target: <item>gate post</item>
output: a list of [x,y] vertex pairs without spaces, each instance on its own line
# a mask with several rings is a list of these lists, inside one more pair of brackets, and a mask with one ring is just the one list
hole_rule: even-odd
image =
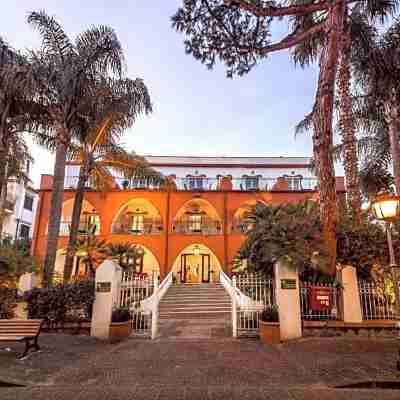
[[96,269],[95,282],[95,300],[93,306],[93,310],[91,324],[91,335],[100,339],[108,339],[109,337],[112,312],[113,309],[118,303],[120,292],[122,276],[122,268],[112,260],[106,260]]
[[151,339],[155,339],[157,335],[158,329],[159,306],[159,304],[158,293],[159,289],[158,276],[154,281],[154,299],[155,303],[154,303],[152,308],[151,329]]
[[237,323],[237,310],[236,291],[236,276],[233,276],[232,281],[232,333],[234,338],[237,338],[238,334]]
[[276,302],[279,310],[280,336],[282,341],[299,338],[302,337],[301,312],[300,307],[300,299],[299,278],[297,269],[288,266],[281,262],[277,262],[274,266]]
[[358,323],[362,322],[362,315],[360,298],[358,282],[356,270],[353,266],[346,266],[340,271],[339,278],[341,283],[343,287],[342,294],[342,307],[343,321],[349,323]]

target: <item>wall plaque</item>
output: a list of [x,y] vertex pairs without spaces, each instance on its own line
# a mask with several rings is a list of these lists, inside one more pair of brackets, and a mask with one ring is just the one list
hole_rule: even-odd
[[281,279],[281,289],[296,289],[297,285],[296,284],[296,279]]
[[104,293],[109,292],[111,292],[111,282],[97,282],[96,285],[96,292]]

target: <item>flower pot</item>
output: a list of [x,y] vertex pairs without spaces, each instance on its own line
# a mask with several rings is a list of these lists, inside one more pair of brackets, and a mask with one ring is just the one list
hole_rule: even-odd
[[260,321],[259,334],[261,341],[266,344],[279,344],[280,342],[280,326],[279,322],[270,322]]
[[114,341],[118,341],[128,337],[130,336],[132,330],[131,325],[131,321],[128,321],[124,322],[115,322],[111,323],[110,328],[110,340]]

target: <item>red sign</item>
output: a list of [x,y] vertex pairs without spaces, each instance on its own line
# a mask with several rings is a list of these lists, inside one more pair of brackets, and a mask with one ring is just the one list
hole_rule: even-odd
[[309,292],[310,302],[311,309],[319,311],[329,310],[332,308],[333,292],[331,288],[319,287],[311,287]]

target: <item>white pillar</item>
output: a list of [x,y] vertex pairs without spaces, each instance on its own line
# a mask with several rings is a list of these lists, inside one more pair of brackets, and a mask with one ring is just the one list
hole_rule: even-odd
[[154,289],[155,301],[153,305],[152,313],[151,326],[151,339],[155,339],[157,335],[158,331],[158,327],[159,309],[159,303],[158,294],[159,290],[158,277],[154,280]]
[[340,274],[340,278],[343,289],[343,302],[342,306],[343,312],[343,321],[349,323],[358,323],[362,322],[362,315],[357,274],[355,268],[351,266],[347,266],[342,269]]
[[234,338],[237,338],[238,334],[237,327],[237,310],[236,291],[236,286],[237,286],[236,282],[236,278],[237,277],[233,276],[232,281],[232,333]]
[[37,286],[37,278],[35,273],[24,273],[19,279],[18,287],[18,291],[19,295],[23,295],[26,291],[30,291],[31,290]]
[[302,337],[300,299],[298,271],[290,267],[283,263],[279,262],[275,264],[274,268],[276,295],[276,301],[279,309],[280,327],[280,335],[282,341],[296,339]]
[[91,335],[100,339],[108,339],[111,321],[112,311],[114,307],[118,304],[122,277],[122,268],[112,260],[105,260],[96,271],[95,282],[95,299],[93,307],[93,311],[91,325]]

